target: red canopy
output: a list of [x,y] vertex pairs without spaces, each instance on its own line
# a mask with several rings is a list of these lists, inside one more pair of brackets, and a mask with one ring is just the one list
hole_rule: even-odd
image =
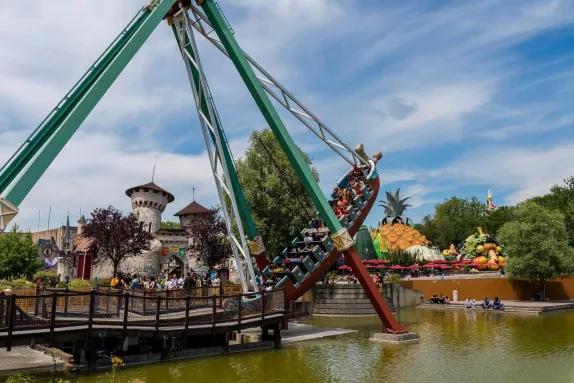
[[410,265],[412,266],[408,266],[407,268],[413,270],[417,270],[421,268],[420,266],[416,265]]
[[374,264],[378,263],[378,260],[374,259],[370,260],[369,260],[366,262],[370,264]]
[[341,270],[351,270],[351,267],[347,265],[341,265],[343,266],[339,266],[338,269]]
[[438,265],[431,263],[423,265],[424,268],[434,268],[438,267]]
[[444,260],[434,260],[433,262],[437,264],[442,264],[447,263],[450,261]]
[[383,265],[379,265],[375,267],[378,269],[385,269],[389,267],[384,265]]
[[375,267],[376,266],[368,265],[367,264],[366,269],[374,269]]
[[388,263],[391,263],[391,261],[389,260],[379,259],[378,258],[377,263],[386,263],[384,264]]
[[405,268],[406,267],[404,267],[400,265],[394,265],[389,268],[392,270],[401,270]]
[[440,266],[440,269],[443,270],[450,270],[451,268],[452,267],[447,265],[444,265]]

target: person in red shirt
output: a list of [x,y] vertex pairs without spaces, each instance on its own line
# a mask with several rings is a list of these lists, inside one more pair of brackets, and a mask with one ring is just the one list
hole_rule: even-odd
[[346,211],[347,205],[347,200],[340,196],[338,199],[337,206],[340,210],[345,211]]

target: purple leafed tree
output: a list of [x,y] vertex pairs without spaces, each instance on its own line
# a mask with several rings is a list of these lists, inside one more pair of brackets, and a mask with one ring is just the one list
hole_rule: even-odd
[[231,252],[225,221],[219,212],[219,208],[211,208],[208,213],[197,213],[185,228],[193,239],[190,246],[190,250],[196,253],[206,264],[210,270],[227,259]]
[[95,209],[91,214],[92,218],[88,221],[83,230],[83,236],[91,239],[91,243],[89,252],[94,255],[93,263],[97,264],[108,260],[112,262],[114,275],[117,273],[119,264],[124,260],[137,255],[148,246],[149,242],[152,238],[151,234],[143,230],[143,223],[138,221],[136,217],[132,214],[125,216],[118,210],[112,206]]

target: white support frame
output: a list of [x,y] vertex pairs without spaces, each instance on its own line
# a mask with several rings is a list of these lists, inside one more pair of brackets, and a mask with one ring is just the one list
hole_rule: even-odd
[[[370,166],[369,161],[361,156],[330,129],[315,115],[289,92],[289,91],[276,80],[260,65],[252,58],[248,54],[244,52],[246,58],[254,69],[261,84],[267,93],[271,96],[326,144],[337,153],[351,165],[362,163],[363,165]],[[195,29],[217,48],[225,55],[229,57],[228,53],[214,31],[206,15],[192,2],[189,7],[195,19],[192,25]]]
[[[239,252],[246,261],[252,284],[255,288],[256,282],[256,276],[253,263],[245,235],[233,189],[226,185],[231,185],[227,163],[221,158],[224,144],[215,128],[209,121],[216,121],[216,115],[215,108],[203,70],[192,27],[192,23],[186,10],[180,10],[174,17],[174,23],[180,43],[180,47],[194,96],[195,104],[198,114],[212,171],[221,203],[224,217],[234,256],[238,269],[244,292],[249,292],[249,284],[244,275]],[[207,107],[209,116],[205,116],[201,110],[201,102],[203,96],[207,99]],[[192,66],[199,72],[199,84],[196,84],[192,75]],[[233,231],[234,223],[239,233],[240,240],[237,239]],[[185,49],[190,47],[193,52],[195,59]],[[210,130],[215,138],[214,143],[209,132]],[[189,42],[185,47],[185,36]],[[232,206],[227,206],[229,200]]]

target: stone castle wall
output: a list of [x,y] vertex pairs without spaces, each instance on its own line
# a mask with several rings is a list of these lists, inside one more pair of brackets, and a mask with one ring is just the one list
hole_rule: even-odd
[[142,188],[141,190],[132,192],[131,197],[132,208],[134,215],[136,215],[141,222],[144,222],[144,229],[154,233],[160,229],[161,225],[161,214],[165,209],[168,203],[168,199],[167,195],[148,189],[150,191],[144,192]]

